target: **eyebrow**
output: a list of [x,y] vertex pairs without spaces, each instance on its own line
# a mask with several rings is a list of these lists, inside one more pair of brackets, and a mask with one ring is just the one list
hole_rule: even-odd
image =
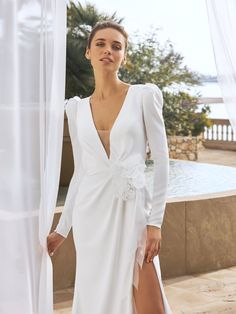
[[[97,41],[102,40],[100,41],[105,41],[107,39],[102,38],[99,38],[95,40]],[[118,41],[112,41],[121,45],[122,45],[122,43]]]

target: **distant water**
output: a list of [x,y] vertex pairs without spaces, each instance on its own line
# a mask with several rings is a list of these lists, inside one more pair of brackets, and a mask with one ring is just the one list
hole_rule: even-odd
[[191,89],[196,92],[200,92],[203,98],[204,97],[218,97],[222,98],[222,96],[219,84],[216,82],[206,82],[208,83],[204,83],[204,85],[195,87]]
[[[204,85],[195,87],[190,89],[194,94],[199,93],[201,94],[201,97],[218,98],[222,98],[222,96],[220,88],[218,83],[216,82],[206,82],[208,83],[204,83]],[[220,104],[210,104],[209,106],[211,110],[211,113],[209,114],[209,118],[222,119],[228,119],[228,115],[224,104],[222,103],[218,103]],[[201,108],[201,106],[198,107]]]

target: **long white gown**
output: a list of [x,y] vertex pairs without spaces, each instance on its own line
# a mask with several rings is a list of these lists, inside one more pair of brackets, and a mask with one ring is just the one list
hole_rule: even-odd
[[[133,285],[138,287],[138,264],[142,267],[144,259],[147,231],[146,224],[161,227],[164,214],[167,192],[169,165],[167,142],[162,114],[163,99],[161,91],[155,84],[139,84],[130,86],[120,111],[110,131],[110,157],[108,155],[94,123],[89,97],[82,99],[76,96],[70,99],[66,106],[75,167],[74,172],[69,188],[61,218],[55,230],[66,238],[72,225],[76,252],[76,273],[72,314],[136,314],[136,309],[133,294]],[[146,187],[145,174],[145,164],[147,140],[149,144],[154,162],[154,180],[152,198]],[[166,314],[172,314],[163,287],[158,254],[153,260],[160,285]]]

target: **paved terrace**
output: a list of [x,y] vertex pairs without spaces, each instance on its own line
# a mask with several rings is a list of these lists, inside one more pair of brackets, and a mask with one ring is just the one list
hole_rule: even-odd
[[222,165],[236,167],[236,151],[217,150],[213,149],[203,149],[203,150],[199,152],[198,161],[198,162],[207,163],[217,164]]

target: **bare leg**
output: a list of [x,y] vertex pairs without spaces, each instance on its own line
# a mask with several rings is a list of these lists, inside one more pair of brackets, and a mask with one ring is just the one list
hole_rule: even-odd
[[139,280],[138,291],[134,286],[133,290],[135,303],[136,304],[137,314],[165,314],[161,291],[159,282],[153,262],[148,263],[144,261],[142,269],[141,270],[139,266]]

